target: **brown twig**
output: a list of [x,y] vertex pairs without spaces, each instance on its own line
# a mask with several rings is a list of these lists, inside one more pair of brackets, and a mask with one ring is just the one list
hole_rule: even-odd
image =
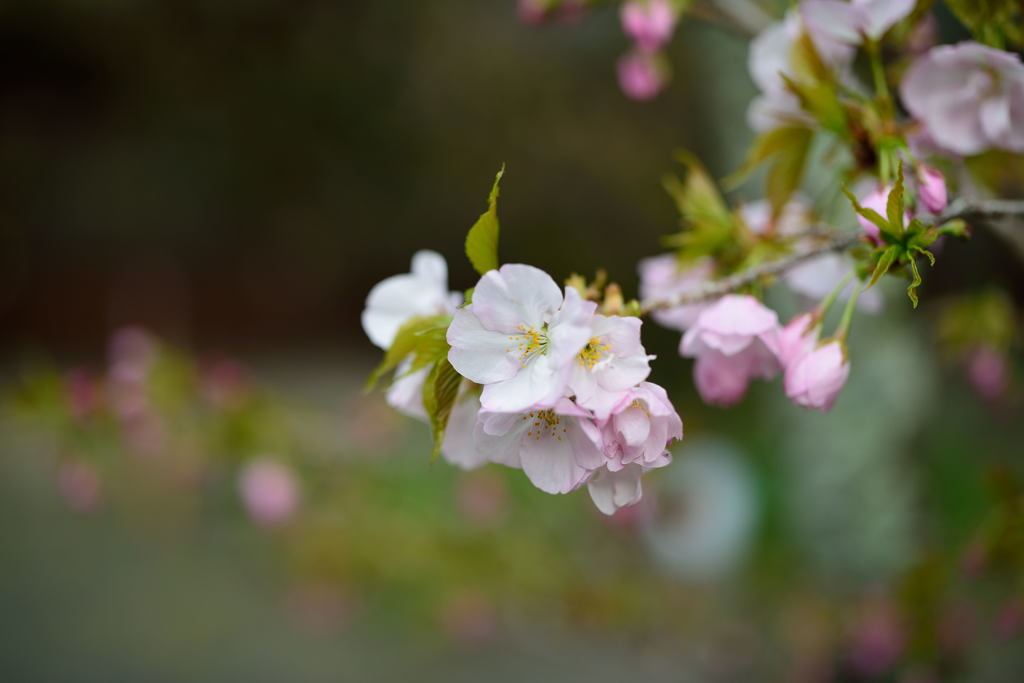
[[[735,291],[766,277],[781,274],[808,260],[827,253],[844,251],[864,241],[864,235],[860,231],[836,235],[819,244],[802,249],[780,259],[762,264],[718,280],[710,282],[689,292],[684,292],[662,300],[648,300],[641,304],[642,314],[683,305],[703,302]],[[935,223],[940,224],[956,219],[1018,217],[1024,224],[1024,200],[1001,200],[995,199],[969,201],[957,198]]]

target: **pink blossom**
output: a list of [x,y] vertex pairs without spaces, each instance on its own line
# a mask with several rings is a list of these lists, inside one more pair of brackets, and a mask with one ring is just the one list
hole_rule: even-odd
[[601,434],[590,413],[580,408],[567,399],[561,399],[553,408],[544,410],[531,410],[520,413],[505,413],[481,412],[476,423],[475,440],[478,451],[492,461],[521,469],[536,487],[548,493],[566,493],[580,487],[594,470],[604,465],[606,460],[602,450]]
[[1009,373],[1005,356],[990,346],[985,345],[972,350],[968,357],[967,375],[971,385],[978,394],[983,398],[990,401],[997,401],[1005,395],[1009,385]]
[[663,90],[668,81],[666,66],[658,56],[639,51],[633,51],[621,57],[617,64],[617,73],[620,87],[624,94],[633,100],[644,101],[652,99]]
[[925,164],[918,164],[916,171],[918,198],[926,210],[933,214],[939,214],[946,209],[948,202],[947,190],[945,178],[940,170]]
[[648,468],[660,467],[669,463],[670,456],[666,448],[673,440],[683,439],[683,423],[663,388],[650,382],[643,382],[624,396],[608,418],[598,422],[602,434],[603,452],[608,460],[607,468],[612,471],[622,470],[628,464],[635,463]]
[[670,39],[675,29],[678,16],[677,11],[670,0],[630,0],[621,6],[620,17],[624,32],[636,43],[640,50],[651,53],[661,49]]
[[448,357],[454,368],[465,377],[484,386],[481,398],[483,409],[490,412],[521,412],[528,408],[551,408],[564,396],[575,360],[591,338],[591,323],[597,304],[582,300],[576,289],[566,288],[564,296],[550,276],[535,267],[519,264],[508,264],[484,274],[475,288],[472,303],[456,311],[446,337],[451,347]]
[[247,463],[240,473],[238,484],[243,503],[251,519],[261,525],[272,526],[280,524],[292,517],[298,506],[300,495],[299,486],[291,469],[279,461],[269,458],[260,458]]
[[715,351],[709,351],[699,356],[694,363],[694,382],[700,396],[705,403],[721,407],[727,407],[737,404],[745,395],[751,379],[749,359],[745,356],[728,356]]
[[569,387],[578,405],[594,412],[598,418],[605,418],[627,393],[649,375],[651,356],[647,355],[640,339],[641,319],[630,316],[614,316],[594,315],[591,324],[591,336],[585,347],[578,354],[569,379]]
[[812,313],[803,313],[794,317],[781,331],[779,337],[779,359],[784,368],[790,368],[799,360],[812,351],[816,345],[818,340],[817,326],[818,322]]
[[644,469],[641,465],[631,464],[619,470],[614,471],[606,468],[598,469],[588,481],[588,490],[595,505],[602,513],[609,516],[614,514],[621,508],[634,505],[642,499],[642,490],[641,479]]
[[[878,188],[859,200],[862,207],[873,210],[879,214],[883,219],[887,219],[887,205],[889,196],[892,190],[892,186],[884,186]],[[872,242],[878,245],[883,244],[879,227],[858,213],[857,218],[861,226]],[[912,215],[906,209],[903,225],[905,228]]]
[[[670,253],[642,260],[639,265],[640,285],[640,293],[643,301],[665,301],[679,295],[694,292],[713,278],[714,264],[711,259],[702,259],[686,267],[681,267],[677,255]],[[654,311],[652,318],[663,326],[681,331],[688,329],[708,303],[682,305]]]
[[708,403],[725,406],[733,404],[744,396],[749,379],[757,377],[770,379],[779,372],[779,327],[777,315],[752,296],[731,294],[723,297],[704,310],[683,337],[680,347],[680,355],[697,358],[694,368],[695,382],[702,397]]
[[787,396],[797,404],[809,408],[815,408],[825,412],[830,410],[848,378],[850,368],[844,343],[835,340],[813,350],[797,360],[786,369],[784,385]]
[[663,387],[644,381],[620,401],[609,418],[599,422],[603,453],[607,459],[603,467],[598,468],[587,482],[592,500],[602,513],[610,516],[623,507],[633,505],[642,499],[641,477],[647,470],[667,466],[671,461],[668,444],[683,437],[683,426]]
[[977,154],[993,147],[1015,152],[1024,152],[1024,65],[1018,55],[969,41],[935,47],[916,60],[904,77],[900,87],[902,101],[910,113],[924,124],[928,134],[935,143],[953,153],[965,156]]

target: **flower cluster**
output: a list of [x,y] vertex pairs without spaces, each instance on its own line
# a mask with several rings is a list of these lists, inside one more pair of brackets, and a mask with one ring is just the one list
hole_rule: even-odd
[[[394,343],[394,336],[381,334],[384,320],[395,330],[419,316],[451,311],[445,334],[448,351],[437,363],[447,363],[459,375],[459,385],[446,426],[440,452],[452,463],[468,469],[490,462],[520,468],[536,487],[548,493],[568,493],[586,484],[597,507],[607,514],[641,499],[640,475],[671,462],[666,446],[682,436],[682,422],[662,388],[647,381],[651,361],[640,340],[641,321],[638,317],[598,313],[596,302],[584,299],[574,286],[561,289],[547,273],[529,265],[507,264],[485,273],[474,288],[471,303],[449,309],[452,298],[445,290],[443,258],[431,252],[421,252],[414,258],[413,273],[387,279],[371,291],[362,321],[371,339]],[[414,416],[425,417],[424,386],[429,368],[410,371],[415,360],[412,354],[401,361],[386,400],[397,409]],[[433,279],[422,279],[422,263],[434,263]]]

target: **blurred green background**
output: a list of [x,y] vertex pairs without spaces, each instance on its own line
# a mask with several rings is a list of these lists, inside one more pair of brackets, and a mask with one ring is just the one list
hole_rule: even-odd
[[[854,372],[832,415],[806,414],[783,400],[778,384],[756,386],[740,408],[723,412],[699,404],[675,333],[645,325],[645,344],[660,357],[652,379],[667,386],[687,428],[674,466],[651,476],[644,507],[605,521],[583,493],[548,497],[497,465],[471,474],[427,460],[427,428],[399,417],[360,387],[378,357],[358,326],[363,299],[374,282],[406,269],[415,249],[433,248],[449,258],[452,287],[463,290],[475,282],[461,245],[500,164],[507,165],[500,204],[503,260],[533,263],[559,278],[604,267],[633,294],[637,260],[659,252],[659,236],[676,230],[679,218],[659,183],[678,147],[695,151],[718,178],[736,168],[751,137],[744,116],[751,93],[744,41],[715,27],[686,22],[670,46],[673,85],[654,103],[632,103],[617,91],[613,63],[627,47],[613,5],[599,5],[580,23],[527,27],[517,21],[514,1],[7,0],[0,10],[0,380],[5,398],[0,427],[0,679],[13,681],[210,680],[472,681],[1019,680],[1024,660],[1019,630],[1004,628],[1022,594],[1020,566],[992,552],[981,570],[961,567],[1019,533],[1016,485],[1024,435],[1019,389],[993,404],[972,393],[958,363],[937,344],[935,326],[945,294],[999,283],[1021,301],[1021,262],[995,236],[980,230],[968,245],[950,245],[925,283],[922,311],[910,312],[897,285],[883,316],[857,318],[851,344]],[[104,382],[109,335],[126,325],[144,326],[164,341],[149,383],[165,438],[156,456],[134,453],[102,408],[75,418],[69,367]],[[263,454],[281,458],[295,470],[303,496],[290,522],[267,529],[247,519],[235,483],[241,464]],[[61,498],[54,472],[68,462],[85,462],[102,476],[101,499],[81,510]],[[238,359],[245,389],[227,403],[209,399],[210,357]],[[782,294],[771,300],[785,314],[798,305]]]

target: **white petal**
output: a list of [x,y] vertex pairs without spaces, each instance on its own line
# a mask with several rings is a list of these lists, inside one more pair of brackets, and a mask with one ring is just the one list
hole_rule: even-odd
[[894,25],[908,16],[914,9],[917,0],[854,0],[853,4],[862,10],[862,28],[867,35],[873,39],[878,40]]
[[568,381],[568,376],[571,366],[555,367],[548,356],[542,355],[531,359],[513,376],[502,381],[485,385],[481,399],[482,404],[487,411],[500,412],[521,412],[532,407],[551,407],[564,394]]
[[578,465],[573,448],[568,439],[564,438],[560,441],[547,435],[543,435],[539,438],[527,435],[523,437],[520,449],[520,457],[523,470],[532,483],[541,490],[553,494],[566,493],[578,487],[586,477],[588,471]]
[[511,342],[506,334],[485,329],[475,314],[475,304],[456,310],[447,333],[447,340],[451,347],[448,357],[452,365],[461,375],[479,384],[487,384],[504,380],[514,376],[519,371],[520,363],[510,351]]
[[389,405],[405,415],[426,421],[428,416],[423,406],[423,386],[430,371],[429,367],[423,368],[411,374],[407,374],[412,361],[410,357],[401,363],[395,373],[396,379],[386,392],[386,400]]
[[411,273],[417,277],[420,281],[434,283],[438,288],[443,290],[447,289],[448,275],[446,262],[443,256],[431,250],[420,250],[414,254],[411,264]]
[[553,316],[562,302],[562,295],[558,286],[548,274],[535,267],[519,264],[506,264],[496,271],[490,271],[481,278],[473,292],[473,306],[484,327],[508,333],[517,333],[519,324],[538,329]]
[[619,508],[637,503],[642,498],[641,477],[643,469],[636,465],[630,465],[618,472],[600,471],[588,481],[588,489],[592,499],[598,509],[606,515],[613,515]]
[[479,399],[476,391],[464,391],[458,398],[451,411],[441,451],[445,458],[451,463],[465,469],[471,469],[486,463],[489,459],[477,449],[474,434],[480,407]]

